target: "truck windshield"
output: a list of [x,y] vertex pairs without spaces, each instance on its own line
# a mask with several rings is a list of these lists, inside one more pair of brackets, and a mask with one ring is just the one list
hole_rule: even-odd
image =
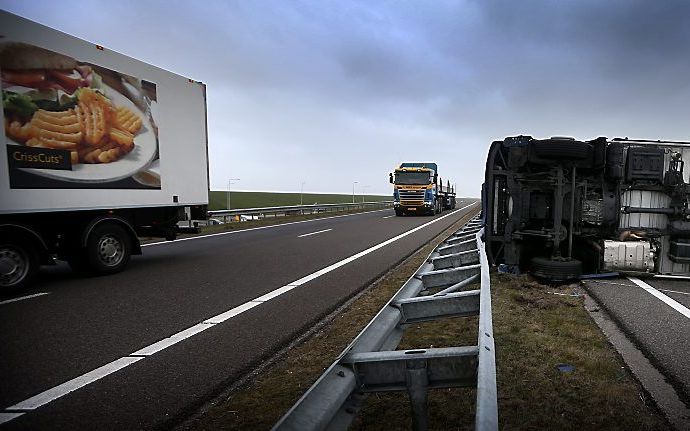
[[396,172],[395,177],[395,184],[404,185],[421,185],[430,183],[430,172]]

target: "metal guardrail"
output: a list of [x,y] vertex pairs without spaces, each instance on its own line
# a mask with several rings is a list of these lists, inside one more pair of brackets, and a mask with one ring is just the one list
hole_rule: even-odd
[[222,210],[208,211],[209,217],[223,217],[226,223],[229,217],[235,218],[243,216],[258,216],[258,218],[275,217],[289,215],[322,213],[327,212],[334,212],[375,208],[379,207],[383,208],[392,206],[393,201],[381,201],[377,202],[359,202],[355,203],[321,204],[271,207]]
[[[368,393],[384,391],[407,391],[411,402],[414,430],[427,429],[427,393],[429,389],[477,386],[475,422],[475,430],[493,431],[498,429],[497,396],[494,345],[492,325],[489,268],[482,240],[481,223],[476,217],[433,251],[427,260],[378,313],[364,329],[274,427],[273,431],[298,430],[346,430],[362,406]],[[459,317],[479,315],[479,330],[477,346],[469,346],[412,350],[395,350],[402,338],[405,325],[447,317]],[[457,291],[477,281],[481,286],[479,290]],[[423,292],[430,295],[419,296]]]

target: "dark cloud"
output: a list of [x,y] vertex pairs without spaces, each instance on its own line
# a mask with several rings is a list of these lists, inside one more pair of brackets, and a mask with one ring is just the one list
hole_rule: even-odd
[[437,1],[431,2],[367,1],[327,2],[316,1],[186,2],[18,2],[0,0],[0,6],[68,32],[208,84],[212,187],[224,188],[228,177],[242,177],[239,188],[293,190],[304,180],[311,191],[349,191],[355,180],[372,192],[388,192],[386,174],[397,162],[437,156],[442,169],[454,174],[464,195],[478,194],[486,149],[491,140],[513,134],[566,135],[587,138],[601,135],[688,139],[688,101],[690,97],[690,2],[621,0],[597,1]]

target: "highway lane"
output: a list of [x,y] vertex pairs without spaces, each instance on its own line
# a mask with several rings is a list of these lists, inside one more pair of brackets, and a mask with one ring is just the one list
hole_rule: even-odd
[[[652,363],[665,375],[682,397],[690,400],[690,362],[688,358],[690,342],[690,282],[686,280],[671,280],[655,278],[643,279],[637,285],[632,278],[617,278],[619,279],[591,280],[586,282],[586,288],[590,293],[611,315],[625,333],[629,335]],[[641,286],[649,285],[661,296],[657,297]],[[661,301],[665,298],[669,303]]]
[[[1,332],[0,378],[4,382],[0,400],[5,408],[132,353],[212,317],[426,223],[442,217],[390,217],[392,210],[326,219],[146,247],[144,256],[135,257],[125,273],[100,278],[78,278],[61,266],[45,271],[39,284],[29,294],[46,292],[50,294],[2,305]],[[288,342],[379,275],[467,213],[467,209],[451,215],[216,326],[60,398],[6,424],[8,428],[56,429],[67,428],[152,428],[182,416]]]

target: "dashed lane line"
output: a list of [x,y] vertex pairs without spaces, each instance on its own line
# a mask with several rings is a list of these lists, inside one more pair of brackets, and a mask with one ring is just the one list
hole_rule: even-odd
[[314,232],[301,235],[298,236],[298,238],[301,238],[327,232],[334,230],[331,228],[327,229]]
[[140,247],[148,247],[153,246],[179,243],[185,241],[189,241],[221,236],[229,235],[258,230],[268,229],[291,225],[331,219],[347,217],[390,210],[390,208],[384,208],[384,209],[352,214],[347,214],[329,217],[325,217],[299,221],[278,224],[274,225],[257,227],[210,234],[184,238],[177,239],[173,241],[165,241],[143,244]]
[[33,294],[7,300],[0,302],[0,306],[6,304],[20,301],[33,298],[42,296],[50,294],[50,292],[40,292],[42,293]]

